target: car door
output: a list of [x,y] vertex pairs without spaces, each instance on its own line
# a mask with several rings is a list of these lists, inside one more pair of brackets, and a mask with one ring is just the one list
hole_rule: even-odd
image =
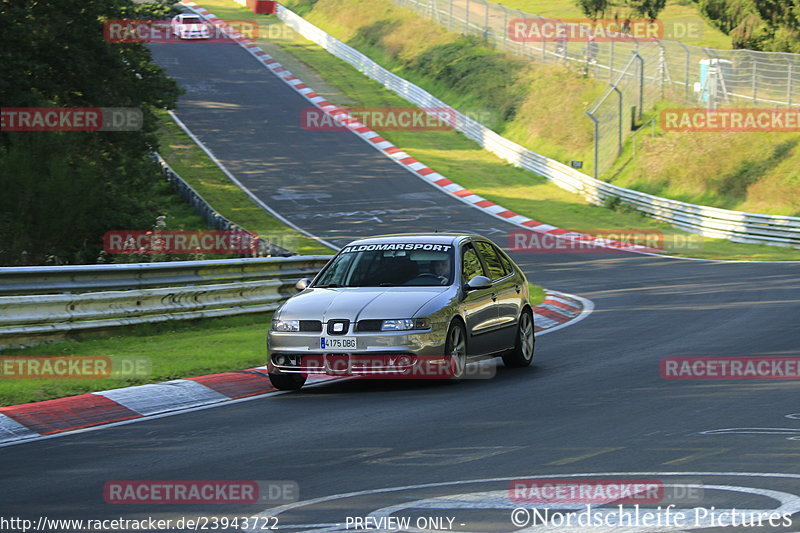
[[[466,324],[468,336],[468,355],[481,355],[491,352],[494,341],[491,333],[496,330],[496,324],[498,319],[497,308],[492,298],[494,294],[493,288],[465,291],[461,305],[462,311]],[[465,243],[461,249],[461,278],[462,288],[470,279],[478,275],[487,276],[484,266],[476,249],[471,243]]]
[[483,260],[488,277],[492,280],[493,286],[492,293],[494,305],[497,311],[496,329],[500,330],[497,335],[494,335],[495,351],[513,347],[515,340],[516,327],[521,305],[521,294],[522,288],[509,262],[496,247],[493,243],[485,241],[475,241],[475,245]]

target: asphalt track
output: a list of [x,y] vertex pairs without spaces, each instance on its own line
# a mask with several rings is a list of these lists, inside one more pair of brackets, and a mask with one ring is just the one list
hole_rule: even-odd
[[[800,382],[670,382],[660,378],[659,361],[667,356],[797,356],[800,345],[800,265],[696,262],[626,253],[513,254],[532,282],[592,299],[597,309],[586,321],[539,338],[535,366],[521,371],[499,368],[496,378],[445,386],[430,383],[346,381],[226,406],[6,448],[0,451],[1,516],[95,518],[254,515],[268,506],[109,505],[103,501],[103,484],[110,480],[295,480],[303,501],[359,491],[366,493],[307,504],[280,514],[279,523],[285,531],[332,531],[344,528],[345,518],[380,513],[454,516],[457,531],[513,531],[508,500],[499,497],[513,478],[596,473],[606,477],[671,480],[670,472],[705,488],[699,506],[746,509],[800,509]],[[505,246],[510,225],[446,196],[394,163],[348,132],[307,132],[300,127],[300,111],[309,104],[236,45],[191,43],[154,47],[154,55],[187,90],[178,110],[179,117],[248,188],[293,223],[339,245],[359,236],[398,231],[469,230],[485,234]],[[413,500],[478,492],[468,503]],[[794,514],[794,525],[756,531],[800,531],[800,514]],[[369,491],[427,484],[431,486],[374,493]],[[767,428],[756,434],[735,428]],[[752,531],[741,527],[723,531]]]

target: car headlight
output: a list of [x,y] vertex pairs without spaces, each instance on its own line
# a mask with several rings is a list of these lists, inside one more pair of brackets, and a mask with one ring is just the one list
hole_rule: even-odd
[[272,330],[282,332],[296,332],[300,330],[299,320],[272,320]]
[[389,320],[383,320],[381,327],[381,331],[396,331],[411,330],[428,329],[430,326],[430,321],[427,319],[393,319]]

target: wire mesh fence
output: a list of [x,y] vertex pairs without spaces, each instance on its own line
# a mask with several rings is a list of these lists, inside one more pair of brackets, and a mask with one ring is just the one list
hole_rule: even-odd
[[[682,106],[713,108],[723,106],[750,106],[771,107],[800,106],[800,54],[712,49],[659,38],[640,38],[624,32],[606,40],[589,37],[588,26],[538,16],[483,0],[392,0],[397,4],[414,10],[452,31],[480,37],[485,44],[542,63],[572,65],[600,80],[608,81],[610,88],[586,109],[587,116],[592,122],[595,134],[594,176],[599,177],[610,168],[622,150],[622,145],[644,111],[652,109],[659,100]],[[549,38],[539,35],[531,40],[529,29],[556,28]]]

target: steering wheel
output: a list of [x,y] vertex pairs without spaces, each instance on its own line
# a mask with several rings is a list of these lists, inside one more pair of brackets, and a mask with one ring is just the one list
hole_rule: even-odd
[[440,286],[446,283],[447,279],[446,277],[438,275],[433,273],[428,272],[424,272],[419,274],[414,278],[415,280],[419,279],[432,278],[437,281]]

